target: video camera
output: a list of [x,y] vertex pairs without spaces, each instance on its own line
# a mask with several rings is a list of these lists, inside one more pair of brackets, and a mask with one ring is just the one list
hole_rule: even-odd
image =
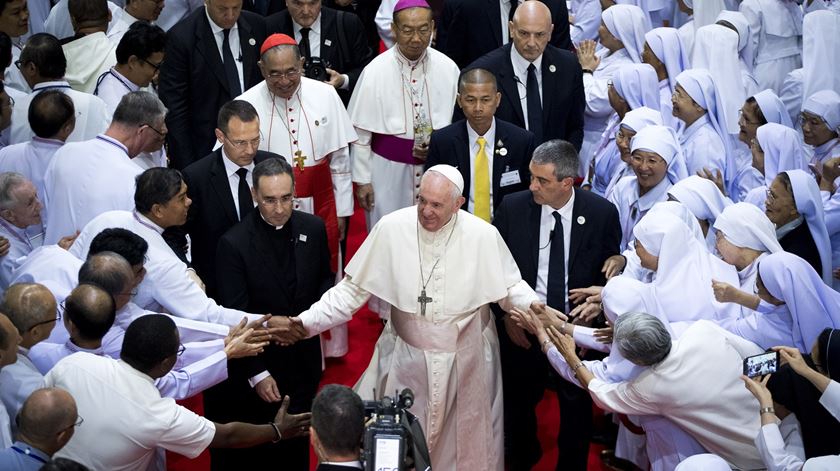
[[410,388],[406,388],[394,398],[387,396],[378,401],[364,401],[366,426],[364,436],[364,447],[362,459],[365,466],[365,471],[407,471],[413,469],[420,471],[432,471],[431,462],[423,431],[416,417],[407,410],[413,405],[414,395]]

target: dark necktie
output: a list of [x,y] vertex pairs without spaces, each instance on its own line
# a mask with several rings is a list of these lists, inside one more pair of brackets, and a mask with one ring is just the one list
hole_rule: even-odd
[[557,310],[565,312],[565,264],[564,241],[563,227],[561,218],[558,212],[555,211],[551,213],[555,220],[555,225],[551,235],[548,278],[547,283],[547,304]]
[[309,35],[311,28],[305,27],[300,29],[301,38],[299,46],[301,54],[308,60],[311,58],[311,51],[310,44]]
[[[511,20],[512,21],[515,11],[520,1],[516,0],[512,0],[510,1],[509,20]],[[503,25],[504,29],[508,27],[508,25]]]
[[250,189],[246,179],[249,170],[245,168],[240,168],[235,172],[239,176],[238,191],[239,219],[240,221],[253,210],[253,202]]
[[528,125],[528,130],[532,132],[535,136],[535,141],[542,144],[543,135],[542,110],[539,86],[536,75],[534,63],[528,65],[527,74],[527,89],[526,93],[527,97]]
[[242,92],[239,79],[239,76],[233,55],[231,51],[229,39],[230,29],[224,29],[223,34],[222,53],[223,65],[229,86],[230,96],[232,98],[239,96]]

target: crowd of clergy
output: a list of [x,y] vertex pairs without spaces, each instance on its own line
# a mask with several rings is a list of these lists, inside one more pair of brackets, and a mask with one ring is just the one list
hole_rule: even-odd
[[[310,470],[310,447],[322,469],[363,469],[356,441],[310,417],[326,358],[345,356],[350,344],[346,321],[365,304],[383,319],[384,329],[357,393],[367,400],[410,386],[435,470],[529,470],[541,460],[536,407],[547,387],[557,392],[561,415],[556,470],[586,471],[592,440],[606,442],[601,465],[621,470],[840,470],[840,0],[309,0],[0,0],[0,350],[0,469],[166,470],[167,451],[193,458],[210,448],[212,469]],[[774,351],[779,365],[771,375],[748,377],[745,358]],[[347,233],[370,232],[355,258],[347,259]],[[608,417],[598,434],[593,414]]]

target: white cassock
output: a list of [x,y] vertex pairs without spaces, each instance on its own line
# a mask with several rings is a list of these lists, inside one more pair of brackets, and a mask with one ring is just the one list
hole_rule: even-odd
[[583,78],[586,107],[584,113],[584,136],[580,154],[580,176],[588,172],[590,162],[594,156],[598,144],[610,118],[614,112],[609,103],[608,94],[608,83],[623,65],[635,63],[626,49],[622,48],[609,55],[604,55],[610,52],[604,48],[596,54],[602,59],[597,68],[592,74],[584,73]]
[[204,6],[204,0],[166,0],[164,7],[155,23],[165,31],[167,31],[184,18],[194,11]]
[[18,268],[29,253],[42,242],[42,237],[30,238],[27,234],[24,229],[19,228],[4,219],[0,216],[0,235],[8,240],[10,245],[9,253],[0,259],[0,292],[4,292],[12,283],[13,271]]
[[771,88],[778,95],[787,74],[793,70],[802,66],[801,59],[803,13],[799,5],[792,0],[744,0],[738,10],[745,15],[749,22],[750,30],[750,43],[755,54],[753,74],[761,90]]
[[56,244],[61,238],[82,230],[88,222],[104,212],[112,210],[131,210],[134,206],[135,178],[142,172],[141,168],[132,162],[124,144],[104,134],[88,141],[66,144],[56,152],[45,176],[47,195],[45,205],[52,209],[46,222],[45,244]]
[[[22,43],[19,37],[12,40],[12,64],[6,68],[4,75],[4,84],[5,88],[14,90],[26,94],[30,93],[31,89],[25,80],[21,72],[16,66],[12,66],[19,58],[21,52],[23,41]],[[9,94],[17,101],[17,95]]]
[[[45,32],[51,34],[59,39],[69,38],[75,34],[72,26],[68,8],[69,0],[59,0],[53,7],[50,12],[44,25]],[[120,7],[109,0],[107,4],[112,16],[112,20],[109,24],[109,28],[114,24],[114,18],[119,16]]]
[[133,211],[108,211],[95,218],[85,226],[70,249],[71,254],[81,259],[86,258],[91,242],[96,235],[106,228],[123,228],[131,231],[143,238],[149,245],[145,265],[147,273],[132,301],[138,306],[156,312],[167,312],[178,317],[231,326],[238,324],[245,316],[249,322],[257,319],[261,316],[223,307],[207,296],[187,274],[187,267],[175,254],[162,237],[163,229],[156,225],[147,218]]
[[[28,356],[29,350],[19,346],[17,350],[17,361],[0,369],[0,398],[7,412],[13,416],[17,415],[22,407],[25,400],[36,390],[44,387],[44,377],[38,370]],[[17,433],[17,427],[13,421],[12,426],[13,433]]]
[[118,14],[114,14],[113,16],[106,35],[111,42],[115,47],[118,46],[122,38],[132,24],[139,20],[138,19],[129,14],[125,9],[120,9]]
[[117,63],[115,53],[117,44],[111,41],[104,32],[96,32],[74,40],[62,46],[67,62],[65,78],[73,89],[87,93],[93,93],[96,86],[97,79]]
[[[93,94],[103,100],[105,104],[108,116],[113,116],[114,112],[123,96],[131,92],[142,90],[156,93],[149,87],[141,88],[121,74],[112,67],[101,75],[95,88]],[[142,152],[133,159],[133,162],[143,169],[147,169],[155,167],[167,167],[167,158],[164,148],[153,152]]]
[[[51,162],[56,151],[65,143],[55,139],[44,139],[34,136],[31,141],[12,145],[0,149],[0,172],[15,172],[23,175],[32,182],[36,189],[38,197],[43,204],[46,198],[46,190],[44,181],[47,168]],[[43,221],[47,218],[48,209],[45,205],[40,212]]]
[[[494,227],[462,210],[437,232],[428,232],[418,225],[416,206],[394,212],[380,220],[346,268],[346,277],[299,317],[311,336],[346,321],[374,295],[392,305],[389,322],[378,340],[370,364],[354,389],[364,398],[372,399],[373,391],[384,394],[407,387],[414,391],[415,403],[411,410],[420,420],[430,449],[432,465],[440,469],[503,470],[503,422],[501,376],[497,334],[488,303],[499,302],[504,309],[525,308],[538,299],[536,293],[522,280],[512,256]],[[471,290],[460,289],[462,280],[470,280]],[[420,297],[426,295],[428,304],[421,307]]]
[[368,228],[372,226],[386,214],[415,204],[424,162],[413,158],[410,151],[415,137],[415,106],[422,108],[431,128],[423,132],[440,129],[450,124],[457,93],[458,67],[450,58],[429,47],[419,61],[412,63],[403,57],[395,46],[371,60],[363,71],[347,108],[359,139],[351,145],[352,161],[352,181],[358,184],[372,184],[376,203],[368,215]]
[[707,112],[689,126],[679,131],[680,144],[682,148],[687,169],[689,175],[695,175],[700,169],[707,168],[713,172],[717,168],[723,176],[727,160],[724,144],[712,125]]
[[63,79],[59,81],[43,82],[35,86],[32,92],[23,99],[16,101],[12,113],[12,119],[10,143],[15,144],[29,141],[35,136],[28,122],[28,111],[30,103],[36,94],[44,90],[57,89],[67,94],[73,102],[75,110],[76,121],[74,130],[68,137],[67,142],[78,142],[93,139],[96,135],[105,131],[111,122],[111,118],[103,101],[89,93],[84,93],[71,89],[69,83]]
[[648,415],[660,415],[669,419],[691,435],[710,452],[717,454],[739,469],[763,469],[764,465],[753,442],[759,430],[758,403],[751,393],[744,388],[741,378],[743,358],[763,352],[758,346],[724,330],[708,321],[700,320],[690,326],[672,345],[670,352],[663,361],[642,372],[633,380],[617,383],[608,383],[596,378],[589,383],[589,390],[596,404],[606,410],[625,414]]

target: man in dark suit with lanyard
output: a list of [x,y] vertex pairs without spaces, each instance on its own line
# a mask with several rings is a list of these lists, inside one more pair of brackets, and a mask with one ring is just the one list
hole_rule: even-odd
[[215,141],[216,116],[222,105],[263,80],[257,65],[259,48],[266,36],[263,18],[256,14],[242,11],[242,0],[206,0],[205,4],[169,30],[165,55],[166,59],[160,69],[159,96],[168,109],[166,124],[169,130],[168,151],[171,167],[181,169],[211,152]]
[[578,150],[583,140],[583,116],[585,101],[581,68],[574,54],[548,44],[553,28],[550,9],[540,1],[527,1],[517,8],[510,25],[511,38],[512,42],[488,53],[472,63],[469,68],[481,68],[495,72],[502,97],[495,116],[532,132],[535,136],[537,144],[553,139],[561,139],[571,142]]
[[448,164],[458,168],[464,179],[463,195],[466,200],[462,208],[490,222],[493,210],[498,207],[504,196],[527,188],[530,176],[528,165],[535,145],[533,133],[493,117],[502,95],[497,91],[495,75],[485,69],[468,69],[462,73],[458,83],[459,92],[457,102],[467,117],[432,133],[426,163],[426,169],[438,164]]
[[[606,259],[619,253],[621,230],[616,208],[604,198],[573,186],[578,170],[577,152],[569,142],[553,139],[541,145],[534,151],[530,165],[531,179],[530,190],[508,195],[502,202],[495,215],[494,223],[511,251],[523,278],[549,306],[566,313],[575,305],[568,295],[570,289],[583,288],[606,283],[601,268]],[[551,368],[534,337],[530,337],[506,315],[502,319],[499,331],[505,401],[506,451],[510,470],[528,470],[539,461],[541,453],[536,435],[535,405],[542,399]],[[558,469],[586,471],[590,436],[592,431],[591,400],[587,391],[555,377],[561,416],[561,428],[558,438]]]
[[297,41],[301,54],[306,60],[305,69],[312,63],[312,58],[320,58],[325,65],[327,73],[323,80],[334,86],[346,107],[354,86],[365,65],[373,58],[373,52],[366,43],[364,27],[361,21],[355,14],[322,7],[322,0],[286,0],[287,9],[266,18],[267,34],[280,33],[286,34]]

